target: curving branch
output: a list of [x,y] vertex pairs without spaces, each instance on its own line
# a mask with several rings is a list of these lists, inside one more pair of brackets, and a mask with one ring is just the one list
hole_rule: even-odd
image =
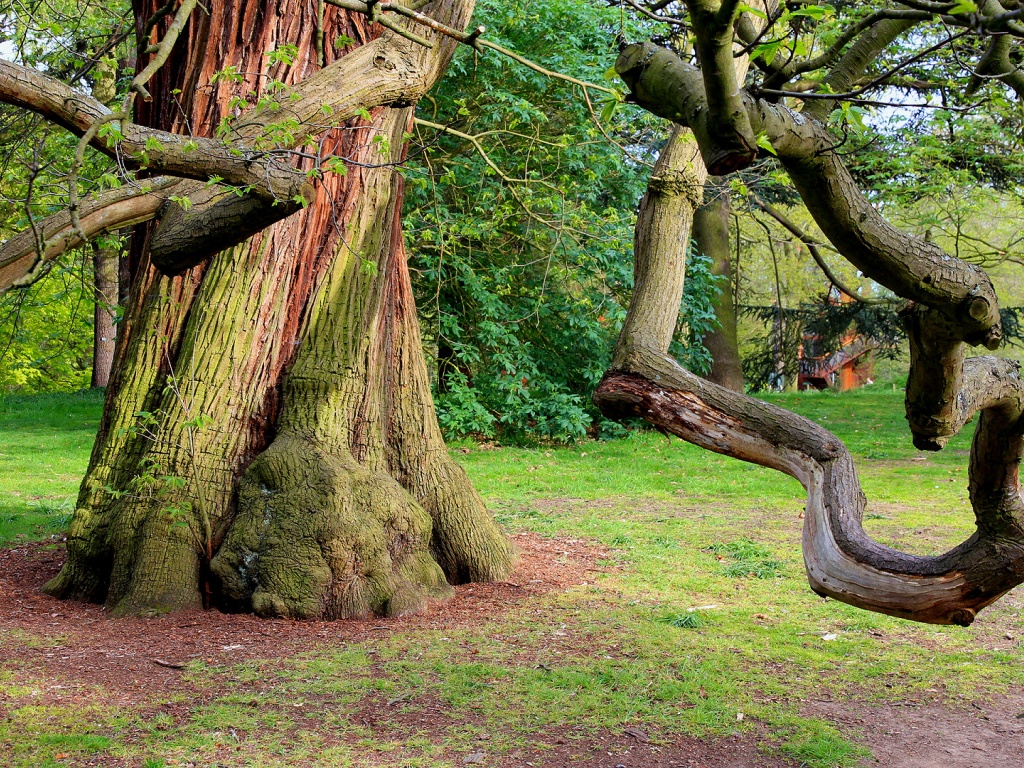
[[[70,211],[65,209],[35,223],[34,227],[17,234],[0,245],[0,292],[26,285],[48,264],[65,252],[101,235],[155,218],[180,181],[170,178],[158,177],[144,181],[138,188],[126,186],[96,196],[80,205],[79,228],[75,227]],[[39,239],[44,242],[40,250]]]
[[979,531],[963,544],[938,557],[911,556],[873,542],[861,528],[866,501],[850,454],[836,436],[812,422],[780,408],[712,384],[681,368],[663,352],[643,347],[630,356],[628,365],[608,371],[593,398],[604,414],[612,418],[637,417],[700,447],[784,472],[801,482],[808,494],[802,543],[805,563],[812,590],[862,608],[927,623],[969,625],[981,609],[1024,580],[1024,526],[1016,470],[1024,447],[1018,426],[1024,387],[1014,363],[994,358],[974,358],[966,365],[964,383],[972,393],[958,417],[983,411],[971,456],[971,499],[979,519]]
[[[1000,340],[998,305],[990,279],[981,268],[965,263],[945,253],[938,245],[910,236],[885,220],[862,194],[835,149],[833,139],[819,122],[784,106],[744,95],[744,106],[754,130],[763,134],[792,178],[815,222],[838,251],[870,278],[905,297],[940,309],[953,320],[965,324],[966,341],[997,347]],[[693,129],[701,154],[717,152],[717,136],[711,133],[705,117],[707,111],[700,71],[665,49],[646,43],[628,46],[621,54],[615,68],[630,87],[634,101],[648,110]]]
[[[752,128],[765,136],[790,175],[816,223],[837,250],[871,278],[915,302],[904,314],[911,342],[911,370],[907,391],[907,414],[917,447],[936,451],[975,414],[980,413],[970,463],[970,497],[979,524],[974,536],[939,557],[920,557],[892,550],[871,540],[861,527],[865,501],[849,451],[830,432],[799,416],[709,383],[684,370],[668,354],[662,319],[634,325],[621,335],[610,367],[593,398],[607,417],[639,416],[663,430],[708,449],[785,472],[799,480],[808,492],[803,541],[808,578],[814,591],[866,609],[929,623],[970,625],[978,611],[1024,580],[1024,508],[1017,471],[1024,451],[1024,386],[1015,363],[988,357],[966,359],[966,343],[997,346],[1000,336],[998,307],[990,281],[981,269],[956,259],[933,244],[907,235],[886,222],[859,192],[822,125],[808,116],[747,96],[743,100]],[[694,129],[702,153],[718,141],[703,118],[707,105],[700,73],[668,52],[647,44],[624,49],[617,66],[640,105]],[[636,316],[655,315],[675,289],[680,270],[655,252],[637,250],[638,284],[629,311]]]
[[1019,98],[1024,99],[1024,70],[1014,63],[1010,56],[1013,45],[1012,39],[1008,36],[997,36],[992,38],[986,51],[979,60],[976,71],[972,77],[967,89],[967,95],[973,95],[980,88],[985,79],[991,78],[1000,80],[1010,87]]

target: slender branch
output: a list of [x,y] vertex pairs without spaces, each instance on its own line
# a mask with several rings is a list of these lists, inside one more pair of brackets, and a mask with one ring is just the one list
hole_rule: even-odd
[[[197,0],[182,0],[175,17],[162,39],[151,52],[154,54],[144,69],[136,74],[131,83],[130,87],[131,91],[141,96],[147,101],[151,100],[151,96],[145,87],[160,68],[165,64],[171,53],[192,12],[197,4]],[[127,112],[127,108],[121,111]]]
[[[687,26],[684,20],[673,17],[661,15],[655,11],[641,6],[633,0],[620,0],[620,2],[624,2],[639,13],[646,17],[659,22],[683,27]],[[665,3],[661,5],[663,7],[668,4]]]
[[930,14],[918,11],[902,11],[894,9],[883,9],[873,13],[843,31],[832,45],[822,53],[809,59],[795,60],[779,68],[765,80],[765,88],[778,88],[798,75],[823,68],[835,61],[855,38],[881,21],[890,20],[924,21],[933,18]]
[[829,281],[845,294],[862,303],[869,305],[887,304],[886,300],[880,299],[870,299],[862,297],[845,285],[843,281],[835,275],[822,256],[818,248],[818,243],[794,222],[773,206],[757,197],[752,195],[751,201],[768,214],[787,230],[801,241],[808,249],[813,259]]
[[491,49],[547,77],[560,80],[574,84],[586,89],[590,89],[612,95],[616,95],[615,90],[590,82],[586,81],[548,69],[500,45],[484,39],[480,39],[476,41],[481,47]]
[[802,99],[847,100],[859,96],[874,87],[883,83],[902,70],[969,33],[965,30],[945,39],[909,58],[900,63],[856,89],[842,93],[821,93],[768,89],[759,89],[758,94],[769,96],[784,96]]

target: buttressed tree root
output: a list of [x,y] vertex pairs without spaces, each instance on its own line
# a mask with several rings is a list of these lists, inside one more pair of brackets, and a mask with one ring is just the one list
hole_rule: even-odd
[[[980,413],[970,458],[970,494],[978,529],[969,539],[940,557],[911,556],[873,542],[861,528],[865,501],[850,453],[833,434],[800,416],[706,381],[682,369],[667,353],[685,266],[658,249],[637,247],[637,288],[611,365],[593,398],[608,417],[637,416],[670,433],[710,450],[785,472],[802,482],[808,494],[802,545],[808,577],[813,591],[862,608],[927,623],[969,625],[978,611],[1024,580],[1024,506],[1021,501],[1018,468],[1024,448],[1024,389],[1016,363],[991,357],[966,358],[966,345],[999,346],[1001,328],[994,290],[985,272],[948,254],[934,244],[905,234],[883,219],[858,190],[822,124],[812,117],[740,92],[746,119],[756,134],[765,136],[794,182],[816,223],[842,254],[868,276],[909,300],[904,315],[910,338],[910,374],[907,389],[907,415],[917,448],[937,451],[976,414]],[[653,44],[637,44],[624,48],[616,65],[638,105],[692,129],[702,153],[721,157],[715,133],[708,128],[710,93],[699,70]],[[907,26],[886,31],[889,40]]]

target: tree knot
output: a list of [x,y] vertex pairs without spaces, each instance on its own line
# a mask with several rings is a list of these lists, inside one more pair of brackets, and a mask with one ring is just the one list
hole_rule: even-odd
[[703,203],[703,185],[690,170],[684,170],[670,169],[659,175],[650,177],[648,184],[649,189],[656,193],[669,197],[685,196],[694,208],[700,207]]

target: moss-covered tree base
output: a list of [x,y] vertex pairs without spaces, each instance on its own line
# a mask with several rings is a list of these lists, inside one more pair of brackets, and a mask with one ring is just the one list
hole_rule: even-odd
[[419,611],[427,599],[447,596],[450,590],[441,567],[430,557],[431,521],[429,514],[390,476],[361,467],[347,451],[332,451],[310,439],[290,434],[281,435],[249,468],[239,485],[238,516],[211,566],[227,606],[267,616],[295,618],[337,618],[376,614],[392,616]]
[[[205,604],[277,617],[325,619],[411,613],[451,593],[449,583],[505,579],[512,569],[513,551],[460,466],[450,458],[436,421],[400,228],[402,178],[366,139],[362,167],[334,183],[343,185],[296,216],[180,277],[167,279],[150,268],[134,287],[101,429],[69,534],[67,565],[45,589],[55,596],[105,602],[116,615],[153,615]],[[366,134],[387,137],[396,163],[402,160],[411,109],[380,109]],[[320,226],[322,239],[307,237],[311,226]]]

